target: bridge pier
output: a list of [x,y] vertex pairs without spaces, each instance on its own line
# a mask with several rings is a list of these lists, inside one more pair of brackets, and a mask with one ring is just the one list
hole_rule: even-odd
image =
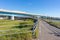
[[14,16],[11,16],[11,20],[14,20]]
[[13,20],[15,19],[14,16],[8,16],[8,19]]

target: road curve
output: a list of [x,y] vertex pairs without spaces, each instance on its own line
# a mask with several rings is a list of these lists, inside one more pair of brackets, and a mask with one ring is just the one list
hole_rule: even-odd
[[54,27],[43,21],[40,21],[39,24],[39,36],[38,40],[60,40],[60,35],[59,37],[60,33],[60,29],[58,29]]

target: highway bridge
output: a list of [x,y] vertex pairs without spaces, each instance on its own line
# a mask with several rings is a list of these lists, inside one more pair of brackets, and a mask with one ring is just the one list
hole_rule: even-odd
[[16,18],[22,18],[20,17],[25,18],[30,18],[37,19],[37,16],[39,15],[33,15],[26,12],[18,11],[8,10],[0,9],[0,19],[5,19],[5,18],[13,20]]

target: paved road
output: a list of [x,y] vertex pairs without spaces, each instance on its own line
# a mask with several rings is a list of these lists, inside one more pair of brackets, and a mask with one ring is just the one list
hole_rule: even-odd
[[39,27],[39,36],[38,40],[60,40],[60,35],[59,37],[60,33],[60,29],[58,29],[54,27],[43,21],[42,21],[38,24],[40,24]]

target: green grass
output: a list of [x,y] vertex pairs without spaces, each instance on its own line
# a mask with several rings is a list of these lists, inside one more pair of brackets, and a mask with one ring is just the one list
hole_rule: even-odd
[[[0,30],[5,30],[10,29],[14,27],[14,28],[18,27],[22,27],[22,29],[24,24],[28,24],[33,25],[33,21],[28,20],[30,21],[25,21],[13,20],[15,21],[9,20],[0,20]],[[24,25],[24,27],[25,27],[25,26]],[[30,26],[29,25],[29,27],[30,27]]]
[[46,21],[46,22],[55,27],[60,29],[60,22],[58,21],[53,21],[48,19],[44,21]]
[[[34,23],[32,22],[34,21],[28,20],[29,21],[25,21],[13,20],[15,21],[11,20],[0,20],[0,30],[3,30],[1,31],[0,32],[0,34],[8,34],[13,33],[17,32],[15,33],[22,32],[31,31],[31,29]],[[8,30],[8,31],[7,32],[7,30]]]
[[57,28],[60,28],[60,22],[50,22],[50,24],[51,24]]
[[[16,20],[12,21],[14,20],[0,20],[0,40],[32,40],[33,36],[32,34],[32,30],[31,29],[34,23],[33,20],[28,20],[28,19],[24,21]],[[36,29],[35,33],[35,37],[39,36],[38,35],[38,29]],[[1,30],[2,30],[2,31],[1,32]],[[7,32],[7,30],[8,30],[8,31]],[[1,36],[2,35],[4,36]]]
[[10,35],[0,36],[0,40],[32,40],[32,33],[30,32],[26,33],[23,33]]

